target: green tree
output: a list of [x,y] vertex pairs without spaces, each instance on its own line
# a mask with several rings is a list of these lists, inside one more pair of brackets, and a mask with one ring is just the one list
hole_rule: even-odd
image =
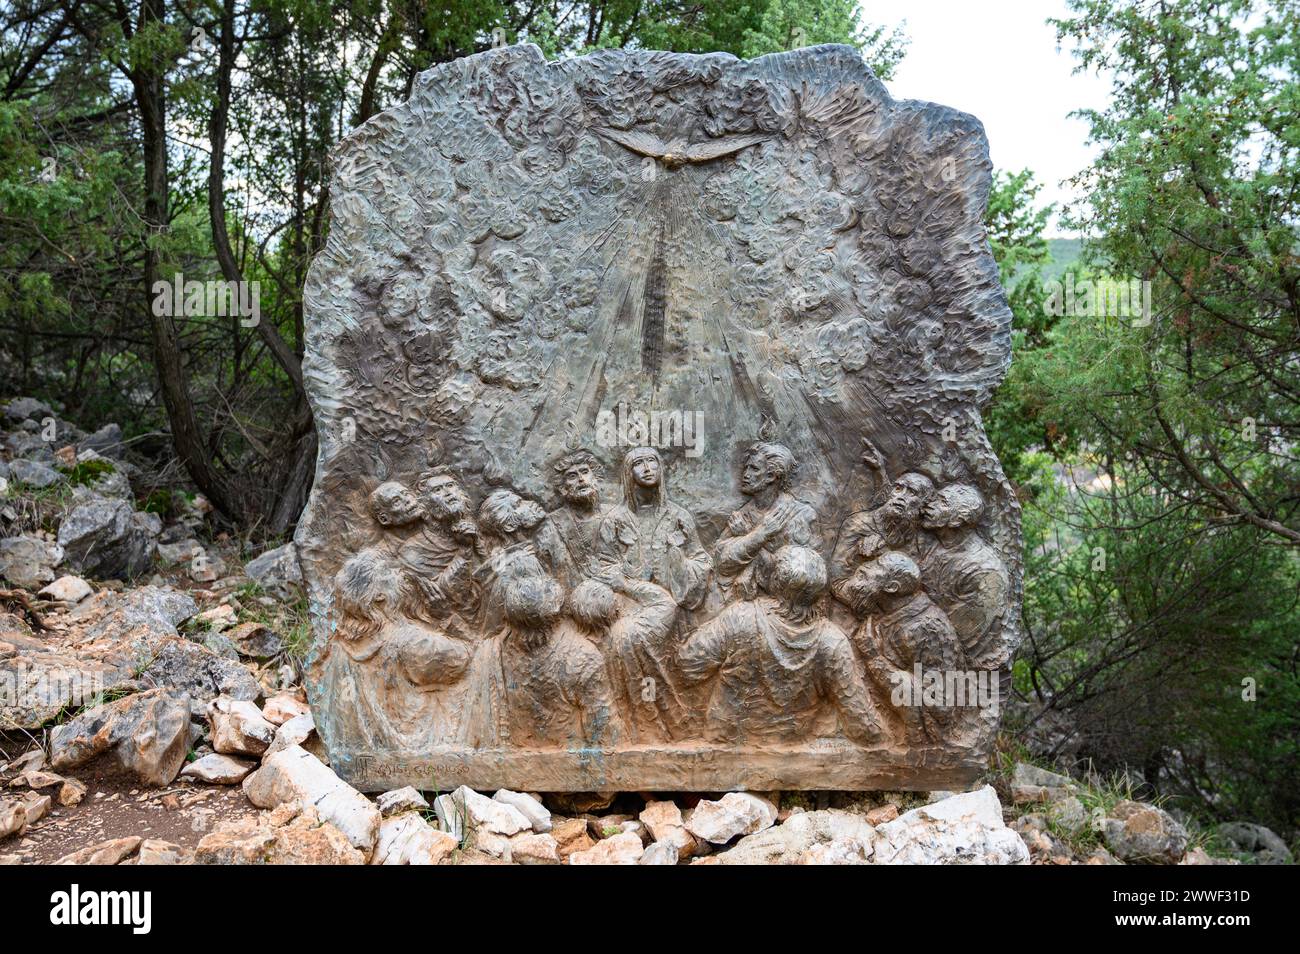
[[1015,356],[1010,374],[989,412],[990,432],[1025,503],[1025,641],[1016,663],[1013,727],[1045,754],[1084,760],[1100,771],[1130,770],[1208,819],[1247,818],[1293,832],[1300,821],[1300,627],[1297,510],[1300,476],[1295,455],[1297,414],[1297,146],[1292,119],[1297,96],[1297,17],[1294,3],[1075,1],[1072,16],[1057,23],[1061,38],[1078,43],[1081,66],[1113,77],[1114,95],[1107,109],[1087,113],[1100,158],[1076,180],[1086,200],[1063,220],[1088,236],[1085,259],[1064,277],[1079,288],[1150,282],[1149,312],[1093,296],[1062,308],[1060,285],[1044,288],[1033,234],[1041,225],[1028,184],[1001,177],[990,203],[990,234],[1013,308]]

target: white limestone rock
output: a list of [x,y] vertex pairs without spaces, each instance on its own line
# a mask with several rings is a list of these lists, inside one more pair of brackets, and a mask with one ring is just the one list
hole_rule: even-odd
[[875,828],[871,864],[1029,864],[1029,851],[1020,835],[1005,825],[999,800],[991,785],[972,792],[959,794],[905,813],[898,818]]
[[450,834],[434,828],[416,812],[407,811],[381,820],[375,850],[369,862],[373,865],[436,865],[453,853],[459,846],[458,840]]
[[72,604],[76,604],[88,597],[94,592],[89,583],[79,577],[71,575],[63,575],[39,591],[38,595],[48,599]]
[[253,762],[217,753],[211,753],[187,765],[180,773],[181,777],[190,778],[210,784],[219,785],[235,785],[243,781],[256,767]]
[[256,807],[271,809],[286,803],[294,803],[301,807],[314,806],[321,818],[337,827],[353,846],[366,853],[372,850],[377,840],[381,817],[379,809],[364,796],[347,784],[317,758],[298,746],[292,746],[265,759],[260,768],[245,779],[242,789]]
[[260,709],[253,702],[236,700],[220,695],[207,706],[207,715],[211,728],[213,749],[219,754],[261,756],[276,738],[277,728],[264,719]]
[[770,827],[774,824],[777,816],[777,807],[766,798],[751,793],[731,792],[716,801],[705,800],[698,803],[685,824],[686,829],[696,837],[713,844],[725,844],[738,836],[748,835]]
[[502,789],[493,794],[493,799],[516,808],[528,821],[533,831],[537,833],[551,832],[552,826],[551,813],[536,799],[530,795]]
[[387,792],[379,796],[375,801],[383,816],[388,817],[397,815],[405,812],[429,810],[430,806],[426,799],[414,787],[409,786]]
[[646,851],[639,835],[633,832],[623,832],[598,841],[592,848],[569,855],[568,861],[570,865],[637,865]]
[[497,801],[474,791],[466,786],[461,786],[453,792],[436,798],[434,807],[442,829],[462,839],[467,832],[481,833],[486,832],[507,837],[532,828],[528,818],[512,805]]

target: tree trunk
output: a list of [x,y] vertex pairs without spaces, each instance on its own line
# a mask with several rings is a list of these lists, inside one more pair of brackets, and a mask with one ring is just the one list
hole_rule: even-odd
[[[208,207],[214,247],[225,281],[242,283],[244,279],[231,245],[224,214],[224,158],[231,93],[231,75],[236,54],[234,38],[235,0],[223,0],[220,37],[218,43],[217,94],[210,119],[209,135],[211,147],[208,183]],[[305,400],[300,361],[278,332],[273,322],[258,319],[256,328],[275,360],[290,378],[297,398]]]
[[[233,519],[239,513],[204,444],[185,378],[180,347],[172,317],[153,313],[154,284],[160,280],[161,255],[159,246],[169,224],[169,190],[165,111],[165,59],[159,51],[131,70],[130,76],[141,122],[145,179],[144,221],[149,233],[146,238],[144,262],[144,302],[151,316],[150,324],[155,363],[175,449],[194,482],[214,506]],[[165,0],[142,0],[139,27],[143,31],[162,24],[165,14]]]

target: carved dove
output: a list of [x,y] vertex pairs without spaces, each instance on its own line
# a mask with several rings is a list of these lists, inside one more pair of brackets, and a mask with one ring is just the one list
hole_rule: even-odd
[[687,164],[706,162],[732,154],[770,138],[770,134],[755,134],[726,136],[697,143],[687,143],[680,139],[667,143],[651,133],[620,130],[604,127],[595,129],[599,134],[636,153],[654,158],[664,163],[668,168],[675,169]]

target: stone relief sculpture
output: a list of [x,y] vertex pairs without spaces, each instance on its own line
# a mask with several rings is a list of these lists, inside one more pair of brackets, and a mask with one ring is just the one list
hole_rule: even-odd
[[632,578],[653,582],[669,591],[677,605],[689,610],[698,607],[706,596],[712,569],[712,560],[701,544],[691,513],[668,498],[663,460],[658,450],[652,447],[637,447],[628,452],[623,462],[622,475],[623,502],[610,508],[599,527],[599,545],[603,563]]
[[933,534],[920,555],[920,567],[927,589],[949,618],[959,637],[968,663],[975,668],[997,668],[1010,660],[1000,639],[1009,605],[1011,583],[1006,566],[996,552],[980,535],[977,528],[984,509],[983,497],[975,486],[965,484],[951,484],[937,492],[923,507],[921,525]]
[[340,692],[339,704],[350,706],[355,714],[356,743],[370,748],[423,747],[454,738],[459,716],[461,690],[457,685],[470,662],[470,644],[441,630],[427,613],[417,579],[387,553],[374,547],[351,558],[340,571],[336,584],[339,601],[340,627],[330,646],[331,664],[338,672]]
[[508,586],[514,580],[546,576],[546,572],[538,555],[533,535],[546,515],[539,505],[508,490],[496,490],[483,501],[478,514],[480,562],[474,574],[480,593],[477,627],[479,633],[493,633],[503,625],[505,597]]
[[601,504],[598,478],[603,470],[598,460],[590,451],[578,450],[563,456],[553,467],[557,480],[556,490],[562,503],[549,513],[538,530],[538,544],[544,563],[568,588],[573,588],[596,571],[598,534],[605,511]]
[[793,498],[789,492],[795,469],[794,454],[781,444],[763,442],[753,446],[746,455],[739,481],[739,491],[750,499],[732,514],[717,545],[719,573],[723,576],[727,592],[736,598],[753,599],[759,591],[770,592],[770,580],[775,553],[786,545],[808,546],[817,536],[815,514],[810,506]]
[[689,736],[692,707],[683,690],[676,660],[677,647],[673,639],[678,606],[670,593],[655,583],[629,579],[616,570],[601,579],[586,579],[573,590],[569,600],[569,614],[582,633],[598,646],[604,657],[612,693],[629,742],[665,742]]
[[850,47],[819,47],[754,59],[615,50],[548,64],[534,47],[517,45],[442,65],[420,76],[408,102],[371,119],[337,148],[328,241],[308,276],[305,374],[321,439],[316,485],[297,534],[316,635],[306,677],[318,727],[337,771],[362,788],[473,785],[541,790],[957,787],[981,771],[999,715],[997,694],[1018,640],[1021,562],[1018,505],[986,438],[979,415],[1008,365],[1010,316],[981,224],[991,176],[983,130],[973,118],[933,104],[893,100]]
[[839,713],[840,727],[847,737],[869,747],[881,739],[880,727],[847,636],[822,616],[817,604],[826,584],[826,567],[820,555],[806,547],[786,546],[775,555],[769,581],[775,596],[734,602],[692,634],[681,651],[681,665],[687,680],[697,680],[717,675],[706,713],[709,738],[727,742],[798,741],[812,739],[819,708],[831,706]]
[[859,567],[845,586],[862,621],[854,633],[854,641],[881,696],[888,695],[899,718],[906,727],[905,739],[912,744],[939,741],[955,714],[953,707],[937,697],[927,703],[917,674],[962,672],[959,642],[948,616],[934,604],[921,585],[921,574],[915,562],[904,552],[889,550]]

